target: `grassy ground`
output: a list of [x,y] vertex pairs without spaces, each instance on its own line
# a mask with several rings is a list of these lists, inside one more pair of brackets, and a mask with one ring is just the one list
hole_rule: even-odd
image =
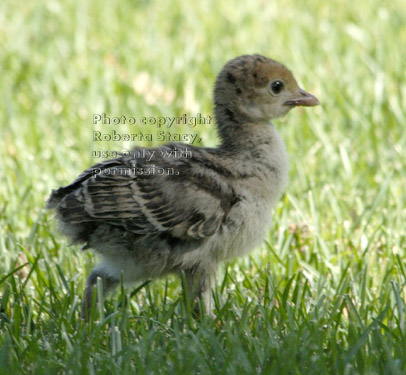
[[[231,1],[168,2],[148,1],[36,1],[8,0],[0,2],[0,94],[1,98],[0,129],[0,374],[406,374],[405,170],[406,150],[405,116],[406,100],[406,13],[403,1],[331,0],[235,3]],[[277,206],[267,242],[247,258],[234,261],[221,268],[214,293],[216,319],[193,320],[185,307],[180,281],[173,277],[146,285],[138,290],[124,288],[109,298],[88,325],[79,318],[81,296],[86,276],[95,261],[93,254],[71,247],[59,233],[51,215],[44,210],[44,203],[51,189],[71,181],[78,173],[95,161],[92,150],[121,150],[129,145],[125,142],[92,142],[92,131],[105,129],[92,123],[93,113],[104,113],[113,116],[173,116],[188,113],[212,114],[211,94],[214,77],[226,60],[240,54],[259,52],[288,64],[304,88],[320,97],[322,107],[292,113],[276,123],[291,155],[291,180],[286,193]],[[178,125],[171,132],[197,132],[204,145],[216,145],[215,127],[207,125],[189,129]],[[139,127],[137,131],[155,135],[156,127]]]

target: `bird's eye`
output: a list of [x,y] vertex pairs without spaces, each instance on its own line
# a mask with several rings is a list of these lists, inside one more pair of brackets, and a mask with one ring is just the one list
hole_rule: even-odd
[[275,80],[277,81],[273,81],[270,85],[271,90],[274,95],[279,95],[284,88],[284,83],[280,80]]

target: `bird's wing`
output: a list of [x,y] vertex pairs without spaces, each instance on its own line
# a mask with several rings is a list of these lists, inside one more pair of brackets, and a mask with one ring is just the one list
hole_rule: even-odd
[[89,168],[84,171],[70,184],[60,188],[53,190],[47,202],[47,208],[49,209],[56,208],[66,196],[78,189],[81,188],[82,184],[87,180],[98,173],[102,170],[112,168],[119,167],[123,163],[118,159],[113,159],[98,163]]
[[[151,160],[132,158],[120,158],[96,165],[82,173],[74,183],[53,192],[49,202],[59,200],[56,206],[60,219],[66,224],[78,224],[86,222],[102,222],[122,227],[136,234],[147,234],[166,232],[174,237],[196,239],[212,236],[219,228],[233,204],[237,202],[236,195],[219,167],[206,155],[202,157],[202,151],[197,151],[193,158],[183,159],[156,156]],[[154,150],[159,152],[162,148]]]

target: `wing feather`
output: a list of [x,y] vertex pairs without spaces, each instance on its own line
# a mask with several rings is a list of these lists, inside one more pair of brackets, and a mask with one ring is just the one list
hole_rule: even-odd
[[[155,158],[148,162],[144,159],[123,157],[96,164],[82,173],[72,184],[54,191],[48,202],[48,207],[57,209],[59,219],[66,225],[76,225],[82,223],[101,223],[119,226],[132,233],[141,235],[165,232],[176,238],[200,239],[212,236],[219,228],[232,206],[238,200],[227,179],[229,172],[225,173],[223,168],[215,163],[207,152],[194,147],[194,157],[186,159],[160,157],[162,151],[170,151],[174,146],[178,150],[185,145],[174,144],[175,146],[168,145],[155,150]],[[163,173],[159,174],[136,173],[134,169],[147,170],[152,167],[165,169],[167,168],[175,170],[176,174]],[[208,162],[204,163],[205,158]]]

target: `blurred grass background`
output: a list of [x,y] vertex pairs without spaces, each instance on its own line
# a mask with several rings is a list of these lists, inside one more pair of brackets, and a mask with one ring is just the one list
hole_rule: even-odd
[[[152,374],[215,374],[406,374],[405,242],[406,78],[406,11],[403,1],[360,0],[258,1],[242,2],[204,0],[199,2],[127,1],[42,1],[3,0],[0,4],[0,182],[0,374]],[[260,53],[285,63],[293,72],[301,85],[320,99],[322,107],[294,111],[276,123],[291,157],[291,180],[286,193],[276,208],[268,243],[243,260],[236,260],[221,270],[214,294],[217,318],[193,322],[184,306],[179,281],[173,277],[147,285],[131,298],[127,288],[107,299],[105,309],[98,312],[88,326],[79,319],[79,306],[85,278],[95,260],[91,253],[82,253],[60,236],[51,215],[43,209],[51,189],[69,182],[94,161],[91,150],[128,148],[130,144],[109,142],[99,145],[92,141],[93,131],[105,129],[92,123],[94,113],[140,117],[212,114],[212,90],[215,76],[227,60],[244,53]],[[217,145],[214,125],[195,127],[205,146]],[[174,132],[191,132],[181,126],[170,129]],[[120,126],[119,131],[132,131],[134,127]]]

